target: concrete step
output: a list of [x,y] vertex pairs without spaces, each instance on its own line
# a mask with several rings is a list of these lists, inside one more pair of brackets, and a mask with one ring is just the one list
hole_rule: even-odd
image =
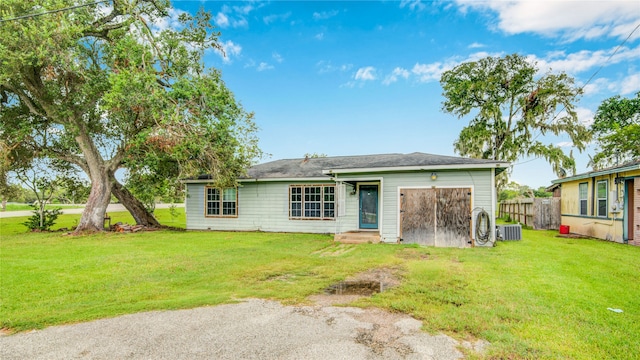
[[346,244],[351,244],[374,243],[380,243],[380,237],[379,233],[375,232],[348,232],[346,233],[335,234],[334,241]]

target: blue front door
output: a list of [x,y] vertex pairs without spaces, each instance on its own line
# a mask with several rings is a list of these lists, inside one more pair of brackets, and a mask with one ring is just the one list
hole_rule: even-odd
[[378,185],[361,185],[359,192],[359,209],[360,207],[359,226],[362,229],[378,229]]

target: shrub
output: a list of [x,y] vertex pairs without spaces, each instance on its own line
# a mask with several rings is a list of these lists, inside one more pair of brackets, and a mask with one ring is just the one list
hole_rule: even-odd
[[55,223],[58,217],[61,213],[61,208],[57,208],[50,210],[44,209],[41,215],[40,211],[38,206],[33,206],[34,210],[34,214],[28,218],[26,222],[22,223],[24,225],[30,230],[33,231],[37,230],[42,231],[48,231]]

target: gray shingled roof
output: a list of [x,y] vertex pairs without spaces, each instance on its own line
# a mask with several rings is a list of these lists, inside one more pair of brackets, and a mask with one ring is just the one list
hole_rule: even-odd
[[351,156],[345,156],[312,158],[286,159],[273,161],[253,166],[249,169],[247,178],[253,179],[280,178],[310,178],[327,176],[322,170],[359,169],[389,168],[406,167],[417,167],[422,166],[436,169],[438,166],[465,165],[465,167],[476,165],[485,168],[492,164],[503,163],[498,161],[446,156],[415,152],[408,154],[386,154]]
[[592,171],[554,180],[552,180],[552,184],[556,184],[583,179],[599,176],[611,174],[618,172],[622,172],[635,170],[640,169],[640,159],[635,159],[621,165],[611,167],[599,170]]

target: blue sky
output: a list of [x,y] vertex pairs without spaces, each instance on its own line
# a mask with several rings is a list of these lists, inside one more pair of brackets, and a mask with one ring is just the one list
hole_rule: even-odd
[[[224,81],[247,110],[255,112],[255,120],[259,127],[260,148],[271,156],[260,161],[302,157],[306,153],[323,153],[331,156],[388,153],[422,152],[454,156],[453,144],[468,121],[441,112],[442,90],[439,81],[441,73],[465,61],[516,53],[536,61],[542,73],[564,71],[574,77],[579,86],[585,86],[585,93],[577,102],[580,120],[589,125],[598,106],[604,99],[616,95],[632,97],[640,88],[640,2],[634,1],[378,1],[246,1],[173,1],[176,17],[181,11],[192,12],[202,8],[212,13],[225,54],[211,51],[206,57],[206,64],[222,70]],[[523,158],[513,165],[512,180],[534,187],[547,186],[556,177],[544,159]],[[587,171],[588,154],[594,155],[595,147],[591,145],[584,154],[573,151],[577,159],[577,173]],[[545,143],[562,145],[567,153],[573,149],[566,137],[545,137]]]

